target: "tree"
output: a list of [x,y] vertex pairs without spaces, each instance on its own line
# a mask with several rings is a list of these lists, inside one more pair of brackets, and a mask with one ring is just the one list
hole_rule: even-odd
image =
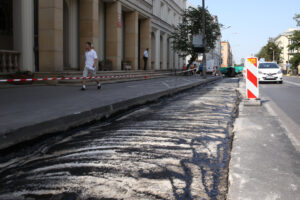
[[[291,40],[291,44],[289,46],[289,50],[293,50],[295,52],[290,60],[291,66],[293,68],[297,68],[300,64],[300,32],[299,30],[295,30],[293,34],[290,39]],[[296,22],[298,27],[300,27],[300,14],[296,14],[294,18]]]
[[[282,48],[278,46],[275,42],[271,41],[269,41],[260,51],[256,56],[257,57],[260,59],[261,58],[265,58],[266,61],[277,61],[275,62],[279,63],[281,62],[281,56],[280,56],[282,52]],[[273,60],[273,56],[274,56],[274,60]]]
[[300,25],[300,14],[295,14],[294,19],[296,21],[298,28]]
[[[189,61],[189,65],[197,59],[198,55],[194,50],[192,40],[193,35],[198,34],[200,30],[202,30],[203,25],[202,20],[202,15],[203,9],[199,6],[196,8],[190,7],[184,11],[182,21],[175,29],[170,38],[174,39],[173,40],[173,49],[182,57],[191,56],[191,60]],[[221,26],[209,12],[206,8],[205,10],[206,18],[205,24],[206,32],[206,52],[209,52],[210,50],[215,48],[216,41],[221,36],[220,28]]]

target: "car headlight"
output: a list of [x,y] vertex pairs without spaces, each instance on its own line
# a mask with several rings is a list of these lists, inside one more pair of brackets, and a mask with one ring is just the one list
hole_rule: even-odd
[[278,70],[278,74],[282,74],[282,73],[281,69],[279,72]]

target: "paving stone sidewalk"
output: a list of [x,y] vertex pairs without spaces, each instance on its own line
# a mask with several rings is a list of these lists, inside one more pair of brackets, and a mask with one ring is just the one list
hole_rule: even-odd
[[59,131],[64,131],[91,121],[100,119],[104,117],[136,105],[142,104],[160,97],[174,93],[198,85],[211,81],[216,80],[216,78],[210,77],[205,80],[197,76],[174,76],[170,77],[147,80],[109,84],[103,85],[102,91],[97,90],[95,86],[88,86],[87,91],[80,91],[80,87],[76,86],[37,86],[0,89],[0,139],[1,137],[0,149],[24,141],[46,134]]

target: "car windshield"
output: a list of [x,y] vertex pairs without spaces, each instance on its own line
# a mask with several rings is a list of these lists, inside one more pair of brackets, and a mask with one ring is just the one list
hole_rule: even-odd
[[259,63],[259,68],[262,69],[273,69],[280,68],[276,65],[278,64],[272,63],[261,63],[260,65]]

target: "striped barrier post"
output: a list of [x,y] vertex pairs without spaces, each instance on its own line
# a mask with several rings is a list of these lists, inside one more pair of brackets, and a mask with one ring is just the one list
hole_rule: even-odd
[[247,98],[250,99],[259,99],[259,88],[258,69],[258,59],[255,57],[250,57],[252,58],[247,58],[246,63],[246,90]]

